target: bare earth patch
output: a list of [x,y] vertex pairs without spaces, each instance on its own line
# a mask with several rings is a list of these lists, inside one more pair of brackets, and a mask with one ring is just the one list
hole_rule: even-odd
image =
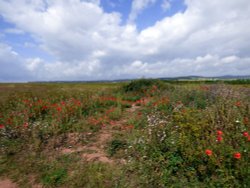
[[5,180],[0,180],[0,188],[18,188],[17,184],[13,183],[12,181],[8,179],[3,179]]
[[[15,183],[13,182],[9,179],[4,179],[0,180],[0,188],[19,188],[19,186]],[[44,187],[40,184],[35,183],[35,181],[34,177],[31,176],[30,179],[30,183],[32,188],[41,188]]]
[[106,143],[112,138],[112,130],[110,130],[105,127],[104,129],[99,132],[97,136],[97,140],[94,142],[84,146],[79,146],[75,148],[64,148],[60,151],[64,154],[68,154],[76,152],[83,152],[82,157],[87,161],[97,161],[106,163],[110,163],[110,164],[114,162],[112,159],[109,159],[105,152],[104,148]]

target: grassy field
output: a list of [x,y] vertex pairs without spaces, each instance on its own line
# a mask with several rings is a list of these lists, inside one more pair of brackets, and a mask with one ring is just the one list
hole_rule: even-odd
[[96,83],[80,84],[60,83],[0,84],[0,186],[3,180],[11,181],[15,186],[22,187],[118,187],[146,188],[150,187],[250,187],[250,155],[249,151],[250,131],[250,83],[197,82],[193,83],[164,82],[157,80],[138,80],[127,83]]

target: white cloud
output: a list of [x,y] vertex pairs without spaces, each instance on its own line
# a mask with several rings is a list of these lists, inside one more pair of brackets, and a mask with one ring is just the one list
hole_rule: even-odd
[[[20,75],[14,78],[45,80],[106,79],[147,76],[161,76],[200,75],[249,74],[250,60],[250,27],[246,27],[250,24],[250,5],[247,0],[233,0],[229,1],[223,0],[185,0],[187,8],[184,13],[177,13],[171,17],[167,17],[157,22],[153,25],[139,32],[134,22],[139,13],[156,1],[133,1],[130,19],[130,24],[121,25],[121,16],[118,12],[107,13],[101,8],[98,1],[62,0],[58,1],[46,0],[18,1],[11,0],[7,1],[0,1],[0,13],[6,21],[16,25],[16,29],[31,34],[43,49],[56,59],[55,62],[46,62],[42,57],[23,59],[9,46],[2,45],[0,49],[1,67],[1,80]],[[16,69],[12,69],[13,66],[21,67]]]
[[131,11],[129,15],[128,23],[134,23],[134,22],[139,14],[146,8],[152,4],[153,4],[157,1],[155,0],[133,0],[132,3]]
[[39,58],[35,58],[31,59],[32,58],[28,59],[27,58],[26,65],[26,69],[27,69],[32,72],[38,69],[39,67],[43,62],[43,60]]
[[143,62],[138,60],[124,66],[120,69],[117,67],[120,71],[117,76],[121,75],[129,77],[141,77],[145,75],[149,77],[165,77],[167,76],[172,77],[177,76],[196,75],[211,76],[224,75],[228,75],[233,73],[237,75],[245,75],[249,74],[250,70],[250,58],[241,58],[234,56],[233,58],[232,56],[220,58],[220,57],[207,54],[207,55],[194,58],[195,59],[189,58],[179,58],[167,61],[151,62]]
[[9,29],[5,29],[4,32],[10,34],[24,34],[24,31],[21,30],[16,28],[7,28]]
[[18,53],[14,51],[11,47],[3,43],[0,43],[0,68],[1,66],[0,73],[0,82],[7,81],[24,81],[28,79],[31,79],[31,75],[30,75],[29,71],[26,70],[25,63]]
[[162,2],[161,7],[163,11],[168,11],[171,7],[171,5],[170,0],[162,0]]

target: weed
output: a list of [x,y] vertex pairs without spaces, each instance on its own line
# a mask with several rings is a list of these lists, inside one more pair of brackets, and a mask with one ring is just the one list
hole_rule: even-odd
[[119,149],[123,149],[126,145],[126,142],[121,140],[115,139],[110,142],[108,152],[110,156],[112,156],[116,154],[116,153]]

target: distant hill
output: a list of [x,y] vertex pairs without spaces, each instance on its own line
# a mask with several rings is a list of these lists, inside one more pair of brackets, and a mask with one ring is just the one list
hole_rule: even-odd
[[165,80],[229,80],[246,79],[250,79],[250,75],[237,76],[231,75],[227,75],[215,77],[209,77],[201,76],[197,76],[193,75],[195,76],[190,76],[174,77],[163,77],[158,79]]
[[[154,79],[167,80],[171,81],[172,80],[176,81],[187,80],[193,81],[206,80],[233,80],[250,79],[250,75],[246,75],[240,76],[236,75],[227,75],[215,77],[209,77],[192,75],[190,76],[173,77],[169,77],[151,78],[144,78],[147,79]],[[39,81],[27,82],[30,83],[96,83],[107,82],[105,83],[112,82],[127,82],[132,80],[139,79],[137,78],[133,79],[123,79],[105,80],[97,80],[91,81],[85,80],[87,81],[82,80],[74,81]]]

